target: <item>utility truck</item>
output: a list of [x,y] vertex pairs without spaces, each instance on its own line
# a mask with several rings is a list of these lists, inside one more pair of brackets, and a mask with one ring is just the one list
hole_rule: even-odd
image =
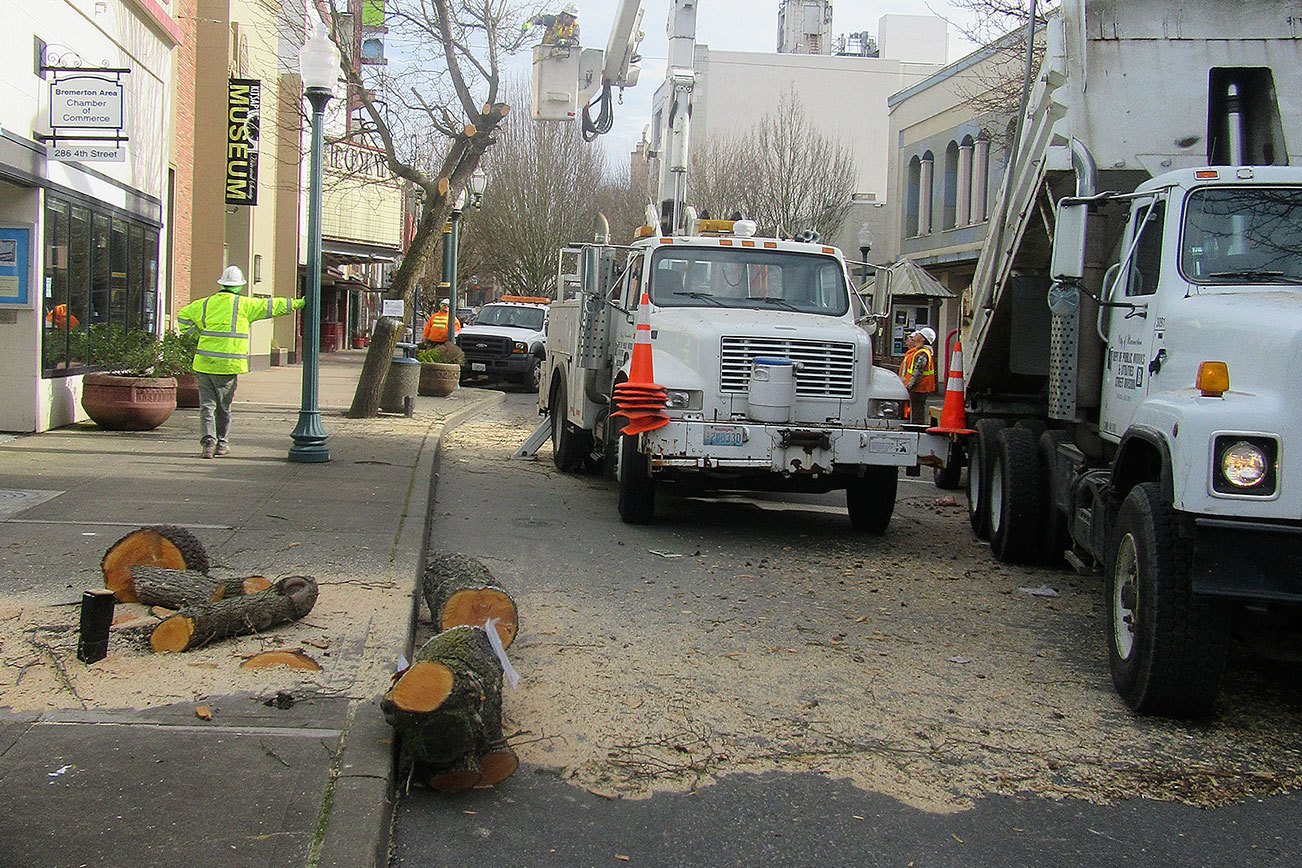
[[[660,156],[661,188],[674,190],[670,202],[647,208],[647,222],[630,248],[611,245],[607,226],[593,244],[579,245],[578,293],[552,304],[539,408],[548,417],[555,464],[564,472],[600,464],[619,484],[619,516],[628,523],[648,522],[654,515],[657,488],[671,483],[685,489],[821,492],[844,489],[850,521],[856,530],[879,533],[887,529],[894,507],[899,469],[934,459],[948,441],[902,419],[907,393],[894,373],[873,366],[870,337],[856,323],[855,294],[841,252],[807,237],[803,241],[757,237],[753,221],[702,221],[686,203],[697,0],[669,0],[667,142]],[[585,137],[593,138],[611,129],[614,90],[637,83],[642,0],[621,0],[606,51],[542,44],[534,52],[533,117],[537,120],[571,120],[581,114]],[[651,352],[656,382],[667,390],[664,427],[625,437],[614,397],[616,387],[629,379],[639,299],[648,291]]]
[[1295,76],[1302,67],[1302,23],[1295,2],[1152,0],[1141,3],[1066,0],[1043,34],[1046,55],[1026,101],[1026,113],[965,306],[963,342],[968,422],[977,431],[948,454],[947,478],[966,457],[971,526],[1001,561],[1059,563],[1105,574],[1108,654],[1116,691],[1138,712],[1197,717],[1212,713],[1225,668],[1232,621],[1243,605],[1295,617],[1302,598],[1302,484],[1297,465],[1302,449],[1302,110]]

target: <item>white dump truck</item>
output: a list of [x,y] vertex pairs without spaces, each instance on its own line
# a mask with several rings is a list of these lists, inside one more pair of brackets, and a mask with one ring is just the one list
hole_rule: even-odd
[[1211,714],[1225,670],[1232,619],[1242,604],[1295,617],[1302,598],[1302,483],[1286,466],[1302,454],[1302,108],[1296,77],[1302,66],[1302,25],[1294,2],[1150,0],[1140,3],[1069,0],[1047,24],[1045,60],[1029,95],[1026,118],[965,306],[963,339],[968,421],[978,432],[950,454],[947,478],[966,455],[971,525],[1002,561],[1061,563],[1106,575],[1107,644],[1114,687],[1135,711],[1193,717]]
[[[820,244],[752,237],[754,223],[688,219],[689,233],[670,237],[644,226],[645,237],[624,248],[595,244],[581,247],[578,296],[552,304],[540,404],[550,419],[555,464],[564,472],[603,465],[619,485],[618,511],[625,522],[642,523],[653,518],[658,487],[674,483],[684,490],[753,490],[803,492],[845,491],[850,524],[856,529],[878,534],[887,529],[894,507],[899,469],[934,459],[949,442],[903,420],[907,394],[895,373],[873,366],[870,336],[856,324],[855,295],[840,251]],[[649,293],[654,380],[667,389],[667,426],[633,436],[621,436],[624,419],[614,415],[613,389],[629,377],[638,302],[644,286]]]

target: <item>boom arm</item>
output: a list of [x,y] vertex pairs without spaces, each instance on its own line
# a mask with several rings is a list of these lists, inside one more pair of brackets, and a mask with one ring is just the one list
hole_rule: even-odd
[[638,82],[640,70],[637,51],[643,37],[641,25],[644,12],[642,0],[621,0],[606,48],[602,75],[603,83],[622,88],[635,86]]
[[697,0],[672,0],[667,27],[669,42],[667,77],[670,87],[666,127],[667,144],[661,162],[661,190],[664,186],[666,172],[673,177],[673,207],[671,231],[676,233],[681,227],[681,218],[687,192],[687,175],[690,153],[690,126],[695,78],[694,58],[696,41]]

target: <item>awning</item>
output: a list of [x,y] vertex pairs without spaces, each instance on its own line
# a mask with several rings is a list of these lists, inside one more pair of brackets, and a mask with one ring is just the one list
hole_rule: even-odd
[[949,299],[957,298],[956,294],[947,288],[912,260],[902,259],[890,267],[890,295],[895,298],[904,296]]

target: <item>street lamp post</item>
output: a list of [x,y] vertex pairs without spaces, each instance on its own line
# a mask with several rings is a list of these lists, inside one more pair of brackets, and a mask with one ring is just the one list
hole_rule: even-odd
[[872,244],[873,238],[873,233],[869,223],[865,222],[861,225],[858,235],[858,240],[862,263],[861,270],[861,285],[866,285],[868,277],[869,269],[868,259]]
[[323,114],[340,73],[340,53],[327,36],[324,24],[319,24],[315,35],[306,40],[299,57],[306,98],[312,107],[308,226],[307,288],[304,312],[304,338],[302,396],[298,422],[291,435],[293,443],[289,451],[289,461],[301,463],[320,463],[329,461],[329,451],[325,444],[328,436],[321,425],[318,401],[322,248],[321,212],[322,204]]
[[445,341],[455,343],[454,324],[459,303],[458,296],[459,242],[461,216],[467,204],[479,205],[487,183],[487,175],[481,167],[476,167],[469,180],[469,188],[459,194],[452,208],[448,226],[445,231],[444,266],[444,280],[448,288],[449,308]]

